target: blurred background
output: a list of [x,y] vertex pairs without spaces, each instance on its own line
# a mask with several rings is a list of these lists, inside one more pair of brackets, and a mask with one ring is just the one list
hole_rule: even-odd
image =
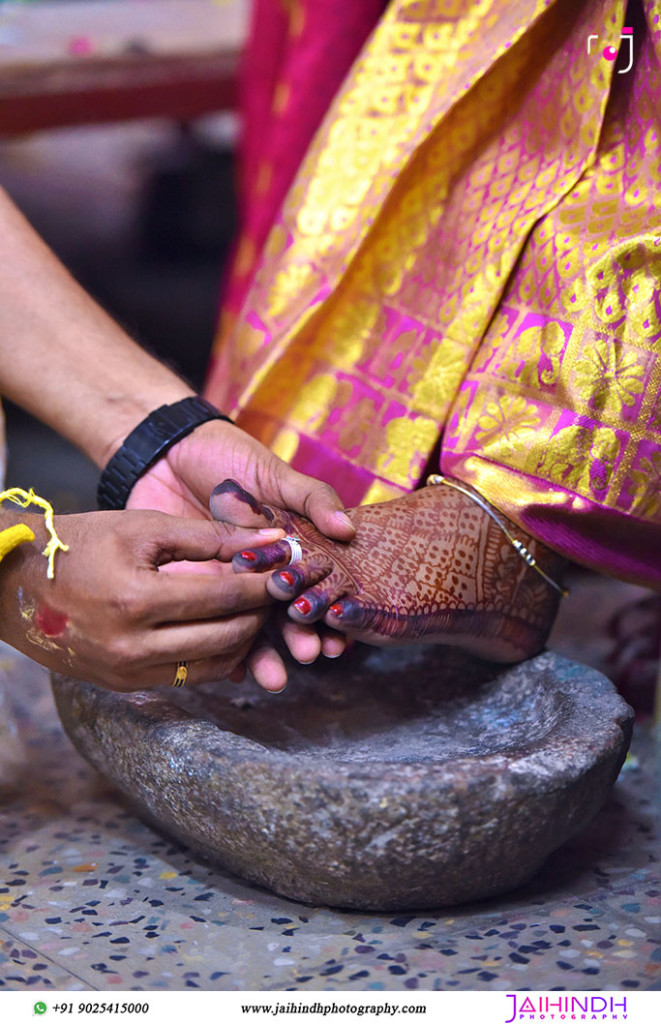
[[[223,268],[235,230],[234,153],[237,125],[234,109],[236,64],[249,13],[249,0],[44,0],[17,3],[0,0],[0,182],[38,231],[86,289],[143,345],[173,366],[197,387],[201,386],[214,331]],[[79,451],[22,411],[5,402],[9,449],[8,482],[46,494],[60,513],[94,508],[98,471]]]

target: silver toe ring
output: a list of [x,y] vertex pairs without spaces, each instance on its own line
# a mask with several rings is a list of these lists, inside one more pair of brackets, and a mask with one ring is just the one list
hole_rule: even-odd
[[284,538],[284,541],[290,546],[291,555],[288,564],[292,565],[302,560],[303,556],[303,550],[300,542],[298,538],[294,536],[289,535]]

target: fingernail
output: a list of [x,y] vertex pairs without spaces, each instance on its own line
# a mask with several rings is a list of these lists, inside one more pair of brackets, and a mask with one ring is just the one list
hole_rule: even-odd
[[341,656],[343,652],[334,653],[330,653],[322,652],[325,658],[330,659],[335,659],[341,657]]
[[304,597],[299,597],[294,603],[294,607],[302,614],[307,615],[311,610],[311,605],[309,601]]
[[334,603],[336,604],[331,605],[329,610],[337,617],[341,617],[344,610],[342,605],[338,603]]
[[284,530],[277,528],[262,528],[257,531],[259,535],[275,539],[278,539],[284,536]]
[[295,578],[291,572],[284,570],[278,574],[280,579],[281,579],[289,586],[293,586],[295,582]]
[[254,552],[250,551],[243,551],[239,554],[243,559],[248,561],[253,562],[257,560],[257,556]]
[[354,529],[353,525],[350,519],[346,513],[342,511],[338,511],[334,513],[334,517],[343,525],[347,525]]

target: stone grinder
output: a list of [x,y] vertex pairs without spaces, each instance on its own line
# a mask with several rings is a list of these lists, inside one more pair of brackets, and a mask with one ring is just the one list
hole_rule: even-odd
[[583,827],[601,807],[617,777],[630,741],[633,713],[608,680],[595,671],[547,652],[516,667],[489,665],[442,646],[372,649],[361,646],[340,660],[293,668],[288,689],[276,697],[259,689],[219,682],[190,690],[170,688],[130,695],[107,692],[87,683],[55,676],[52,683],[60,716],[74,745],[101,773],[127,795],[141,814],[223,868],[287,897],[309,903],[378,911],[425,909],[493,896],[521,885],[537,872],[549,854]]

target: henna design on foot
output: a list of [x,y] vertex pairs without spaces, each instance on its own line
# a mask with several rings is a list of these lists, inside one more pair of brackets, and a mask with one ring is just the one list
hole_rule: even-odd
[[[469,497],[448,488],[426,488],[392,501],[348,510],[357,531],[356,539],[347,544],[331,541],[300,516],[288,513],[288,529],[302,540],[303,558],[295,566],[274,574],[267,586],[274,599],[292,601],[288,612],[294,621],[309,623],[323,619],[327,625],[363,642],[380,645],[414,642],[433,642],[457,645],[474,654],[496,661],[518,661],[541,650],[555,617],[560,596],[524,562],[491,519]],[[559,577],[564,560],[502,516],[514,535],[527,546],[548,573]],[[242,565],[241,571],[260,571],[259,561]]]

